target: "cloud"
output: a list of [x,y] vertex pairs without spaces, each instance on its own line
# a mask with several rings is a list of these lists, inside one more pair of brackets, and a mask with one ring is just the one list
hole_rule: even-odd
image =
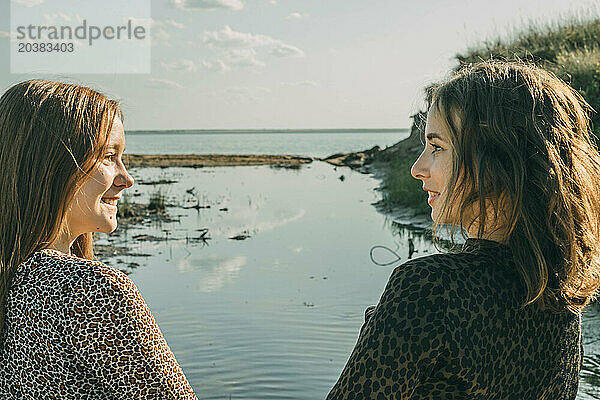
[[293,19],[297,20],[302,19],[307,17],[310,15],[307,13],[302,13],[294,12],[284,18],[288,20]]
[[253,57],[248,57],[250,58],[244,58],[240,59],[230,62],[231,67],[232,66],[243,67],[263,67],[265,66],[264,62],[262,62]]
[[183,23],[180,23],[171,19],[167,19],[169,20],[165,20],[164,23],[169,26],[179,29],[184,29],[184,27],[185,27]]
[[208,10],[223,9],[230,9],[235,11],[243,9],[244,6],[241,0],[171,0],[170,2],[173,7],[180,9],[204,9]]
[[172,62],[173,63],[168,63],[161,61],[160,63],[162,68],[167,71],[190,72],[194,72],[198,70],[198,68],[195,63],[191,60],[185,59],[181,59],[183,60]]
[[158,41],[162,43],[169,41],[167,40],[172,36],[167,31],[161,28],[156,28],[158,29],[152,29],[152,39]]
[[30,8],[38,5],[44,3],[45,0],[12,0],[13,3],[21,5]]
[[60,17],[63,21],[70,22],[73,18],[68,15],[61,12],[60,12],[58,13],[47,13],[43,14],[44,19],[47,24],[50,25],[54,25]]
[[205,31],[201,36],[202,42],[212,47],[257,47],[269,45],[280,42],[266,35],[256,34],[233,31],[227,24],[221,31]]
[[231,69],[228,65],[226,65],[224,61],[220,60],[216,60],[211,62],[209,61],[203,61],[201,62],[203,69],[216,71],[221,72],[227,71]]
[[142,26],[146,28],[163,28],[172,27],[178,29],[182,29],[185,27],[183,23],[178,22],[172,19],[162,20],[150,18],[127,17],[122,19],[125,23],[131,20],[132,24]]
[[271,54],[280,57],[304,57],[304,52],[300,49],[294,46],[289,45],[282,43],[280,43],[271,50]]
[[172,19],[162,20],[150,18],[143,18],[129,17],[124,19],[125,23],[126,21],[131,20],[133,24],[138,25],[142,25],[142,26],[155,28],[160,27],[173,27],[178,29],[182,29],[185,27],[183,23],[180,23]]
[[169,40],[172,36],[169,32],[170,28],[183,29],[185,25],[172,19],[162,20],[150,18],[145,18],[127,17],[122,20],[127,23],[131,19],[132,25],[141,26],[151,31],[152,39],[152,46],[160,46],[171,47]]
[[142,26],[148,29],[152,27],[153,28],[158,26],[162,26],[163,24],[161,21],[150,18],[125,17],[123,17],[122,20],[125,24],[126,23],[130,20],[133,25]]
[[[271,54],[280,57],[300,57],[304,56],[304,52],[300,49],[273,38],[267,35],[244,32],[233,31],[230,26],[226,25],[222,30],[216,31],[206,31],[200,36],[203,43],[212,48],[240,48],[252,51],[252,57],[249,56],[243,57],[243,60],[228,60],[233,63],[246,66],[250,65],[254,66],[265,65],[260,61],[254,57],[254,48],[263,47],[271,47]],[[231,50],[228,54],[231,56]]]
[[160,89],[181,89],[184,87],[183,86],[176,82],[165,79],[155,78],[149,78],[149,83],[145,86],[149,88]]
[[257,59],[254,49],[244,49],[244,51],[238,50],[229,52],[224,55],[225,60],[221,59],[217,59],[212,61],[208,61],[204,60],[200,63],[202,68],[208,71],[214,71],[221,72],[230,71],[234,67],[264,67],[265,63]]
[[227,89],[227,92],[231,94],[238,95],[260,94],[264,94],[271,93],[271,89],[264,87],[260,87],[256,86],[258,87],[235,87]]
[[318,83],[313,81],[300,81],[298,82],[282,82],[281,84],[284,86],[301,87],[299,86],[310,87],[318,87],[322,86]]
[[[254,104],[263,100],[264,96],[272,92],[270,88],[256,86],[254,87],[242,86],[240,87],[232,87],[222,91],[215,91],[209,94],[216,99],[229,103],[239,103]],[[231,228],[229,234],[235,234],[234,231],[241,228]],[[246,217],[239,214],[236,216]],[[245,226],[244,229],[248,229]]]
[[262,61],[259,61],[256,57],[256,51],[252,48],[246,48],[244,49],[234,49],[229,51],[225,56],[227,60],[227,64],[234,66],[243,67],[261,67],[265,65]]
[[221,72],[229,71],[234,67],[262,67],[266,64],[256,58],[256,52],[254,48],[242,48],[240,49],[231,49],[222,54],[222,58],[217,59],[213,61],[203,61],[201,62],[203,69]]

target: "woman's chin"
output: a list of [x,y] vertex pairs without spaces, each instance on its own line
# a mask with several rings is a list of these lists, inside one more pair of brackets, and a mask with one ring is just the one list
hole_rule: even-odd
[[431,212],[431,217],[432,221],[437,222],[437,215],[434,209],[432,209]]
[[116,216],[113,216],[113,217],[110,223],[110,229],[105,233],[111,233],[115,231],[117,227],[118,223],[117,222]]
[[96,228],[96,232],[105,233],[111,233],[115,231],[117,227],[118,224],[116,215],[104,215],[103,218],[102,224],[99,224],[97,230]]

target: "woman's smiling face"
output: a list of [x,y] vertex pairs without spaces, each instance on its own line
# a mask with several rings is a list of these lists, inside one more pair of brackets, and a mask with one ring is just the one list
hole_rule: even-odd
[[438,221],[440,210],[440,206],[447,196],[446,187],[452,171],[452,152],[449,139],[449,133],[441,117],[434,104],[428,112],[425,133],[426,143],[423,151],[411,168],[411,175],[416,179],[423,181],[423,189],[428,192],[428,203],[432,209],[431,218],[438,223],[447,223],[444,221]]
[[133,185],[134,180],[127,171],[122,160],[122,156],[125,149],[125,138],[123,125],[118,115],[114,120],[109,136],[109,146],[106,154],[90,177],[76,194],[67,213],[67,225],[71,234],[71,240],[75,240],[79,235],[89,232],[100,232],[109,233],[115,230],[117,226],[117,210],[115,198],[120,198],[123,191]]

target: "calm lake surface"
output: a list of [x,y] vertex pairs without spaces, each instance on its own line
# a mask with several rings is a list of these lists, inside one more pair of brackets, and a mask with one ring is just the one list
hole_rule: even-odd
[[[98,243],[126,246],[134,253],[143,253],[149,256],[120,256],[107,259],[108,264],[123,270],[132,262],[140,264],[130,275],[146,300],[199,399],[323,399],[336,381],[356,341],[366,307],[377,303],[394,266],[408,260],[408,237],[413,237],[417,257],[438,252],[423,232],[396,224],[378,212],[372,204],[379,199],[378,180],[345,168],[337,168],[321,162],[314,162],[298,170],[276,169],[267,166],[204,168],[140,168],[130,170],[137,183],[129,191],[134,202],[147,203],[152,192],[159,189],[167,195],[168,214],[179,221],[117,230],[112,234],[101,234]],[[600,399],[600,313],[594,304],[583,313],[585,357],[578,399]],[[371,261],[370,249],[378,244],[396,250],[403,259],[388,267],[378,266]],[[383,251],[374,251],[375,260],[381,263],[394,259],[392,255]],[[175,180],[172,184],[145,185],[141,183],[161,179]],[[133,144],[127,136],[128,153],[142,153]],[[197,203],[212,207],[199,210],[182,208]],[[245,241],[229,239],[239,234],[250,235]],[[208,241],[199,240],[203,229],[208,229]],[[140,240],[138,235],[151,235],[155,240]]]
[[225,131],[214,133],[188,131],[184,133],[178,132],[155,131],[151,133],[140,131],[126,133],[127,152],[134,154],[270,154],[281,155],[285,154],[318,157],[324,157],[337,153],[345,153],[366,150],[378,144],[382,148],[396,143],[409,136],[409,131],[405,129],[391,130],[329,130],[319,131],[315,130],[305,131]]
[[[373,190],[379,183],[368,176],[318,162],[298,170],[274,169],[269,167],[173,168],[144,168],[131,171],[137,182],[169,177],[179,183],[152,186],[136,185],[140,197],[134,197],[136,202],[147,202],[151,191],[162,186],[172,203],[195,204],[197,199],[185,191],[195,186],[200,204],[209,204],[212,208],[199,210],[167,207],[171,216],[180,216],[180,222],[124,231],[119,236],[103,234],[100,242],[129,246],[133,252],[153,254],[149,257],[117,257],[108,263],[119,268],[130,262],[141,263],[131,275],[151,309],[199,399],[273,399],[323,399],[334,383],[354,345],[366,306],[377,303],[393,267],[379,267],[370,262],[369,251],[374,244],[404,250],[406,238],[393,233],[385,219],[371,204],[379,198]],[[206,245],[188,240],[201,234],[196,230],[208,227],[210,239]],[[168,242],[137,241],[132,238],[140,234],[169,238]],[[245,232],[251,237],[240,242],[228,238]],[[429,245],[417,238],[414,245],[423,252]],[[381,261],[390,260],[390,254],[379,253]]]

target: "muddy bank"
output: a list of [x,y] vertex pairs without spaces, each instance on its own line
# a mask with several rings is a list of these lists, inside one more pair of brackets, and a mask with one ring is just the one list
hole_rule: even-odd
[[[378,146],[359,152],[334,154],[321,160],[337,166],[347,166],[360,172],[373,173],[373,170],[381,169],[384,165],[395,159],[402,158],[408,158],[416,160],[423,147],[422,139],[426,117],[426,113],[420,112],[411,116],[413,123],[410,130],[410,136],[391,146],[382,149]],[[382,180],[382,175],[377,177]]]
[[160,155],[124,154],[123,159],[126,166],[130,168],[141,167],[189,167],[198,168],[207,167],[230,166],[269,165],[285,167],[298,167],[304,164],[310,163],[315,159],[311,157],[305,157],[286,155],[231,155],[209,154]]
[[364,167],[372,163],[375,159],[377,154],[382,151],[379,146],[375,146],[370,149],[364,151],[348,153],[339,153],[320,159],[320,160],[336,166],[345,166],[360,172],[365,172]]
[[128,168],[145,167],[158,167],[162,168],[173,167],[190,167],[195,168],[229,166],[242,166],[265,165],[284,168],[299,168],[314,161],[323,161],[335,166],[344,166],[362,172],[363,167],[376,160],[378,154],[387,154],[388,148],[382,150],[378,145],[370,149],[362,151],[349,153],[337,153],[324,158],[284,155],[229,155],[207,154],[161,155],[124,154],[123,159],[125,164]]
[[[423,133],[426,116],[425,112],[420,112],[411,116],[413,123],[408,137],[391,146],[382,149],[378,146],[375,146],[370,149],[362,151],[349,153],[339,153],[319,160],[338,166],[346,166],[363,173],[372,173],[383,168],[388,163],[395,159],[404,158],[416,159],[422,150],[423,144],[421,140]],[[383,176],[379,175],[377,179],[383,179]]]

